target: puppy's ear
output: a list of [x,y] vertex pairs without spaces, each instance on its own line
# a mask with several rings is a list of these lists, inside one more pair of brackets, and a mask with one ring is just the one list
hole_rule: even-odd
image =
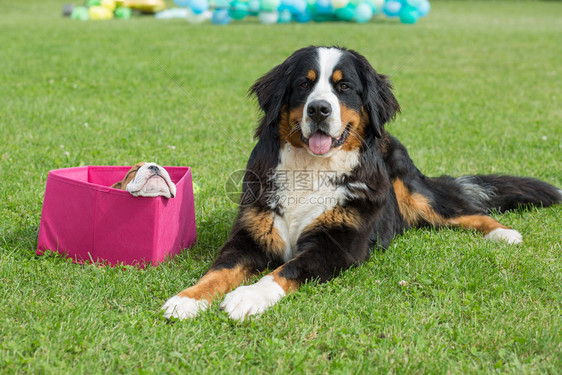
[[264,114],[262,120],[255,133],[255,137],[259,137],[266,128],[270,126],[274,126],[279,122],[280,114],[283,105],[287,103],[293,71],[300,57],[306,51],[313,47],[307,47],[296,51],[282,63],[271,70],[256,81],[249,90],[249,96],[256,95],[259,105]]
[[124,179],[113,184],[111,187],[116,189],[125,190],[127,186],[135,177],[138,170],[146,163],[142,162],[139,162],[130,169],[125,176]]
[[364,85],[362,95],[363,105],[369,117],[371,127],[376,137],[381,138],[385,124],[394,118],[397,113],[400,112],[400,106],[392,91],[392,87],[387,76],[377,73],[364,56],[354,51],[349,50],[356,58],[356,69]]

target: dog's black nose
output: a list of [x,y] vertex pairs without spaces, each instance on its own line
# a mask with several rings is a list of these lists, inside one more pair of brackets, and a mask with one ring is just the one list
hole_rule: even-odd
[[310,118],[317,123],[321,122],[328,117],[331,113],[331,105],[325,100],[316,100],[308,104],[307,113]]
[[158,166],[154,165],[152,165],[147,168],[150,170],[156,172],[160,171],[159,170]]

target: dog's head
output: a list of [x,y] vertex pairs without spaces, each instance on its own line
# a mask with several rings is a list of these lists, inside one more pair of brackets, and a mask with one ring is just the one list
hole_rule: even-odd
[[278,133],[281,140],[286,141],[296,147],[305,147],[309,153],[327,158],[340,148],[347,150],[359,148],[366,136],[382,137],[383,127],[399,110],[399,105],[391,90],[392,86],[384,75],[378,74],[364,57],[355,51],[337,47],[317,47],[311,46],[295,52],[281,64],[277,66],[258,80],[249,91],[256,95],[261,109],[264,111],[264,117],[256,132],[256,136],[260,136],[267,127],[279,126]]
[[147,163],[141,162],[132,167],[127,173],[123,180],[115,183],[110,187],[118,189],[125,190],[135,196],[151,197],[162,196],[172,199],[176,194],[176,186],[171,180],[167,171],[162,167],[155,163]]

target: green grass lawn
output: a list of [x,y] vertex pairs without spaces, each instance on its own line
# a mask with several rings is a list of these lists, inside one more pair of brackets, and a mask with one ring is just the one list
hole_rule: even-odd
[[[386,252],[375,252],[367,263],[324,285],[308,284],[257,318],[242,323],[232,322],[216,305],[194,320],[172,324],[163,319],[159,310],[165,300],[195,281],[206,271],[228,233],[237,209],[224,193],[224,182],[231,172],[244,167],[253,144],[253,128],[259,115],[254,101],[245,96],[250,84],[297,48],[311,44],[343,45],[361,51],[379,71],[391,75],[403,112],[387,129],[403,141],[419,168],[427,174],[506,173],[533,176],[562,187],[562,17],[562,2],[432,2],[431,15],[412,27],[384,19],[366,24],[300,24],[269,26],[250,21],[219,28],[211,25],[192,26],[181,20],[160,21],[149,18],[104,22],[80,22],[61,18],[61,0],[4,3],[0,20],[0,373],[283,373],[560,373],[562,369],[562,207],[524,210],[497,216],[499,220],[523,233],[524,245],[516,246],[485,242],[478,234],[453,230],[414,230],[395,240]],[[85,165],[130,165],[144,159],[164,165],[190,165],[201,191],[195,198],[199,244],[162,265],[145,269],[80,266],[55,255],[36,257],[35,250],[45,184],[48,170]]]

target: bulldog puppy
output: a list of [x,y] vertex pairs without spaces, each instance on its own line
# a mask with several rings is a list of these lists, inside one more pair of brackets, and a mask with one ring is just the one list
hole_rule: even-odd
[[173,198],[176,194],[176,186],[171,180],[167,171],[162,167],[155,163],[148,163],[140,162],[130,169],[123,180],[115,183],[110,187],[127,191],[134,196],[152,197],[161,196],[168,198]]

